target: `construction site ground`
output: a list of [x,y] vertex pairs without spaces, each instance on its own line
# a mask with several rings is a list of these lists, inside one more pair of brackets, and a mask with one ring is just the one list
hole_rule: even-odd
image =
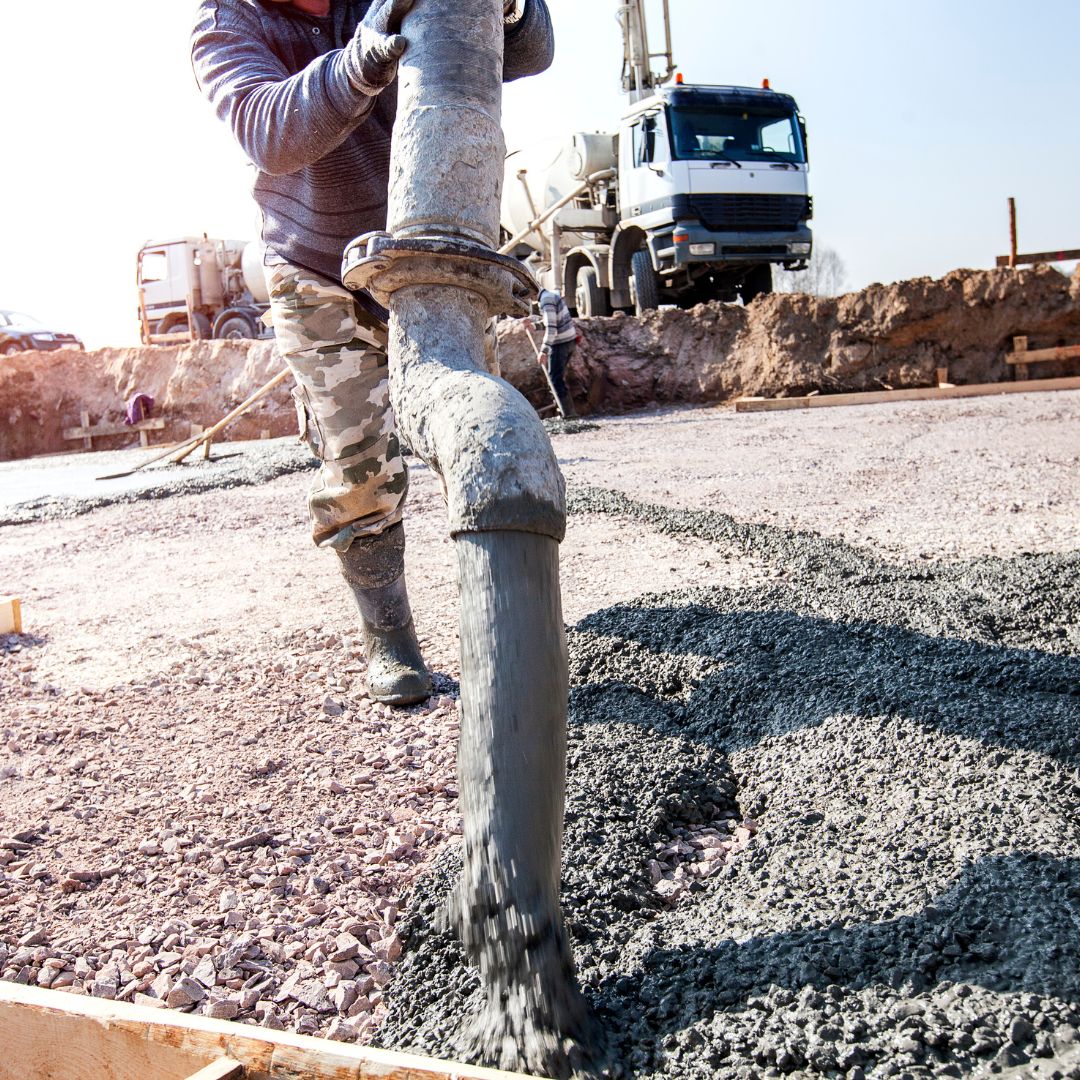
[[[1080,1075],[1080,392],[745,415],[723,408],[674,408],[593,421],[553,437],[567,482],[571,518],[561,561],[572,683],[565,902],[579,967],[617,1074],[670,1077]],[[152,469],[110,487],[89,477],[137,465],[148,451],[55,457],[0,465],[0,591],[22,596],[25,633],[0,638],[0,977],[451,1057],[462,1013],[475,1005],[476,982],[433,919],[454,867],[457,659],[454,555],[435,476],[412,458],[407,530],[409,590],[438,693],[427,705],[399,712],[368,701],[356,622],[332,555],[310,545],[305,510],[308,458],[292,441],[274,440],[221,447],[222,461]]]

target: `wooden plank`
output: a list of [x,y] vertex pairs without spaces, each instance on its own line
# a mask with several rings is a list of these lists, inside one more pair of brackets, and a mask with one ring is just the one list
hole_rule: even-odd
[[0,981],[0,1080],[189,1080],[198,1069],[224,1055],[243,1065],[245,1080],[423,1080],[520,1080],[521,1075],[276,1031],[164,1009],[156,1009]]
[[795,409],[805,409],[809,407],[809,397],[805,396],[769,399],[757,397],[744,398],[736,400],[735,405],[736,412],[758,412],[785,411]]
[[[1014,336],[1013,343],[1014,354],[1022,354],[1026,356],[1028,348],[1028,337],[1025,335]],[[1029,378],[1030,370],[1027,363],[1022,359],[1017,361],[1014,373],[1014,378],[1021,381]],[[1013,354],[1006,355],[1006,363],[1010,362],[1009,356]]]
[[743,399],[735,401],[735,411],[741,413],[831,407],[889,402],[921,400],[938,400],[1017,393],[1080,389],[1080,376],[1020,381],[902,389],[887,391],[876,391],[761,400]]
[[8,596],[0,598],[0,634],[6,634],[13,633],[22,634],[21,599],[14,596]]
[[[1080,249],[1071,249],[1052,252],[1044,252],[1024,254],[1015,255],[1015,265],[1049,263],[1069,261],[1080,259]],[[996,267],[1001,268],[1010,266],[1011,255],[998,255],[996,259]]]
[[1080,358],[1080,345],[1073,345],[1031,350],[1017,350],[1006,354],[1006,364],[1023,364],[1058,361],[1062,361]]
[[243,1064],[229,1057],[223,1057],[187,1077],[186,1080],[244,1080],[245,1070]]
[[133,425],[119,424],[99,424],[91,426],[84,422],[83,426],[63,429],[62,434],[64,439],[69,440],[81,438],[85,439],[138,432],[163,430],[165,426],[165,420],[159,417],[145,420]]

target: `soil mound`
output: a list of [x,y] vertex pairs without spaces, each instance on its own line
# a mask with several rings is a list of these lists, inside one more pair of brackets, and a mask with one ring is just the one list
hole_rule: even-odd
[[[580,321],[584,340],[570,367],[569,383],[584,412],[621,412],[656,404],[717,402],[744,395],[776,396],[936,384],[936,369],[947,366],[951,382],[992,382],[1012,377],[1004,360],[1014,335],[1027,334],[1031,349],[1080,342],[1080,271],[1070,280],[1049,266],[1021,270],[955,271],[940,280],[921,278],[832,298],[773,294],[747,306],[713,303],[688,310],[661,310],[639,318],[623,316]],[[82,410],[95,422],[119,423],[127,400],[137,392],[149,393],[167,426],[153,441],[187,438],[192,424],[211,425],[281,369],[273,342],[198,342],[183,346],[24,353],[0,360],[0,460],[79,449],[82,443],[63,440],[63,428],[78,426]],[[538,407],[552,403],[524,322],[510,320],[499,327],[503,374]],[[297,429],[288,387],[283,385],[226,431],[228,440],[288,435]],[[1071,374],[1080,369],[1076,364],[1040,364],[1038,375]],[[122,435],[95,440],[97,450],[130,445],[134,436]]]
[[[81,411],[88,414],[91,424],[122,424],[127,400],[137,393],[148,393],[155,401],[153,414],[166,420],[165,430],[151,434],[152,443],[188,438],[193,424],[209,427],[280,370],[281,363],[271,341],[212,341],[179,346],[159,346],[83,351],[27,352],[0,359],[0,460],[82,449],[82,442],[63,439],[63,429],[79,426]],[[276,437],[297,431],[296,415],[288,387],[280,387],[232,425],[226,434],[229,439],[257,439],[265,431]],[[125,434],[94,439],[94,449],[116,449],[134,443],[136,436]]]

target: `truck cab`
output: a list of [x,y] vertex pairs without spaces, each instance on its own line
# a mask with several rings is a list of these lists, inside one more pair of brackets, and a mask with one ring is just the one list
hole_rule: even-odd
[[[732,300],[739,294],[745,302],[771,290],[773,265],[792,270],[804,268],[812,250],[806,130],[794,98],[767,88],[678,85],[665,88],[635,103],[619,124],[618,193],[620,224],[612,245],[611,306],[645,309],[664,303],[691,304],[710,299]],[[619,293],[619,263],[627,263],[630,297]]]

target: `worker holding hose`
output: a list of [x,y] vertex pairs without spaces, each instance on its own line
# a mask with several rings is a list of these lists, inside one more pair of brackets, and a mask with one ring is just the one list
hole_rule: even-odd
[[[395,705],[415,704],[430,695],[431,681],[419,649],[405,586],[403,508],[409,482],[389,398],[386,311],[367,294],[347,291],[340,279],[342,251],[355,236],[386,227],[391,135],[397,105],[396,68],[409,43],[399,33],[404,15],[421,0],[202,0],[192,36],[192,62],[200,86],[257,169],[253,192],[261,213],[271,311],[278,346],[293,375],[301,433],[321,463],[308,499],[315,544],[335,550],[360,614],[372,698]],[[504,0],[505,82],[545,70],[552,60],[553,34],[545,0]]]

